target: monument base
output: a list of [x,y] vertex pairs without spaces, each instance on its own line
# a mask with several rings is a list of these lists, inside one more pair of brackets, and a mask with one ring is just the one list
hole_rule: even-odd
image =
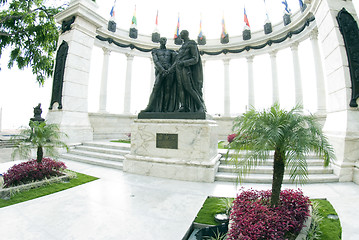
[[141,111],[138,115],[138,119],[210,119],[206,113],[204,112],[145,112]]
[[214,182],[215,176],[218,169],[220,156],[217,152],[217,137],[215,129],[217,126],[216,122],[212,120],[190,120],[168,119],[137,119],[132,126],[131,133],[131,153],[125,156],[122,169],[126,172],[150,176],[189,181],[206,182]]
[[63,136],[61,140],[68,144],[77,143],[82,143],[88,141],[93,141],[93,130],[89,122],[88,113],[82,112],[75,112],[60,110],[49,110],[48,115],[47,113],[46,119],[48,123],[54,123],[59,125],[60,131],[66,134],[66,136]]

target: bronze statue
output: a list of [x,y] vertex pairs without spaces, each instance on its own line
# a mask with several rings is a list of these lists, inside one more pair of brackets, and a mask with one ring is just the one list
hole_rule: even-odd
[[147,107],[139,113],[138,118],[142,119],[146,118],[189,119],[206,119],[206,110],[202,95],[203,77],[202,63],[197,45],[195,41],[189,39],[189,34],[187,30],[183,30],[180,34],[181,39],[184,43],[177,53],[173,50],[166,49],[167,38],[160,38],[160,49],[156,49],[152,51],[152,55],[155,66],[155,71],[156,79]]
[[156,77],[153,89],[147,107],[141,112],[173,112],[178,109],[178,105],[176,89],[175,76],[175,70],[174,65],[176,57],[176,53],[174,50],[170,50],[166,48],[167,39],[165,37],[161,37],[159,43],[160,41],[160,49],[156,49],[152,51],[152,55],[155,68],[155,75]]
[[205,112],[206,110],[202,95],[203,79],[203,75],[202,64],[199,52],[197,45],[195,41],[189,39],[189,34],[187,30],[182,30],[180,34],[181,39],[183,40],[183,44],[179,50],[176,60],[175,67],[176,65],[177,90],[179,99],[180,107],[178,110],[180,112]]
[[45,121],[45,119],[41,117],[42,111],[41,107],[41,103],[40,103],[35,107],[34,108],[34,117],[29,119],[32,121],[36,121],[41,122]]

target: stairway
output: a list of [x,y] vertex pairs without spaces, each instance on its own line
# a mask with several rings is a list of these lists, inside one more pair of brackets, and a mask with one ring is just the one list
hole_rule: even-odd
[[97,141],[99,142],[93,141],[95,142],[86,142],[80,145],[76,146],[67,153],[61,155],[61,160],[69,160],[81,162],[100,166],[118,169],[123,170],[123,165],[124,156],[130,152],[130,144],[122,143],[117,143],[106,141],[108,142],[102,141]]
[[[338,182],[339,178],[333,173],[333,169],[329,166],[330,167],[323,167],[323,160],[318,158],[315,156],[308,156],[307,160],[308,168],[308,183],[321,183]],[[243,181],[245,183],[272,183],[273,163],[273,154],[266,162],[263,166],[259,166],[252,170],[251,170],[250,174],[244,176]],[[222,157],[220,161],[221,161],[218,171],[215,177],[215,181],[236,182],[237,180],[237,176],[235,166],[228,161],[226,161],[225,157]],[[286,171],[284,176],[283,183],[291,183],[289,177],[289,173],[290,172]],[[218,151],[224,156],[228,150],[220,149]]]
[[[117,143],[106,141],[95,141],[93,142],[87,142],[76,146],[67,153],[61,155],[61,160],[70,160],[106,167],[123,170],[123,165],[124,155],[130,153],[130,144],[122,143]],[[308,176],[309,178],[308,183],[321,183],[338,182],[339,178],[333,173],[333,169],[329,166],[328,168],[323,167],[323,160],[319,159],[314,156],[308,156],[307,162],[308,164]],[[256,167],[250,174],[244,177],[243,182],[248,183],[272,183],[272,176],[273,156],[270,156],[265,165]],[[227,150],[223,149],[219,149],[218,151],[222,156],[218,171],[215,177],[215,181],[233,182],[237,182],[237,175],[235,172],[235,166],[230,164],[223,156],[226,154]],[[284,178],[283,183],[291,183],[289,177],[288,172],[286,172]]]

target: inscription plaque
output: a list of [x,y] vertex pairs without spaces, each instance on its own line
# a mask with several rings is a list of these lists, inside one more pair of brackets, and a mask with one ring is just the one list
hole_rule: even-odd
[[178,149],[178,134],[170,134],[160,133],[156,133],[156,148],[176,149]]

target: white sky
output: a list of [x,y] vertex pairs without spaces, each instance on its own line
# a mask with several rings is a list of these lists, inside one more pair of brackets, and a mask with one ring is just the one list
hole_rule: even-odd
[[[199,20],[202,13],[202,29],[207,38],[219,38],[221,31],[221,21],[224,14],[227,32],[231,36],[240,35],[243,29],[243,4],[245,4],[252,32],[263,28],[265,16],[264,0],[222,0],[220,6],[217,1],[200,0],[192,1],[184,0],[180,1],[156,0],[151,1],[141,0],[133,1],[117,0],[115,11],[117,26],[127,30],[130,26],[135,4],[139,34],[151,34],[155,26],[155,20],[157,9],[159,13],[159,27],[161,35],[172,39],[176,28],[178,13],[180,14],[180,29],[187,29],[190,33],[190,38],[196,39],[199,31]],[[12,70],[7,70],[8,52],[4,52],[0,60],[0,108],[2,108],[2,118],[0,118],[0,129],[15,129],[22,125],[27,125],[29,120],[33,115],[33,109],[38,103],[42,103],[43,116],[46,116],[51,96],[52,79],[48,79],[43,87],[38,86],[35,76],[31,74],[31,69],[19,70],[15,66]],[[205,79],[207,87],[205,94],[208,113],[223,113],[223,64],[219,61],[207,61],[206,66]],[[108,103],[108,111],[120,114],[123,110],[123,95],[125,72],[125,56],[118,54],[111,54],[110,65]],[[247,100],[247,66],[244,59],[232,60],[230,64],[231,98],[231,113],[239,113],[244,111]],[[148,59],[135,58],[133,70],[137,66],[141,66],[141,71],[133,71],[132,96],[132,111],[137,112],[146,106],[150,90],[149,83],[150,65]],[[254,70],[256,103],[256,107],[266,107],[271,97],[270,87],[271,81],[267,81],[270,74],[270,57],[262,55],[255,58]],[[294,104],[294,83],[288,73],[292,74],[292,69],[290,49],[278,52],[279,84],[280,88],[281,106],[290,107]],[[311,103],[316,95],[310,42],[305,40],[299,47],[301,62],[303,89],[307,90],[304,97],[304,104],[310,110],[316,108]],[[94,48],[93,55],[97,60],[90,80],[89,99],[89,111],[98,111],[98,93],[102,62],[102,55],[100,49]],[[281,0],[267,1],[267,7],[270,18],[273,24],[282,21],[283,7]],[[97,1],[99,13],[108,19],[113,0]],[[287,0],[293,12],[298,12],[299,6],[298,0]],[[359,2],[356,0],[352,2],[359,10]],[[134,89],[138,86],[143,86],[140,90]],[[55,1],[58,4],[65,1]]]

